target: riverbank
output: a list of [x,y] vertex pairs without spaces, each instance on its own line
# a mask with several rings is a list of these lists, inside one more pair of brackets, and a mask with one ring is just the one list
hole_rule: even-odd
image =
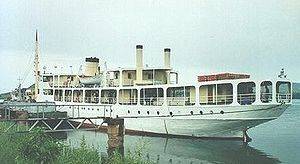
[[127,151],[124,156],[117,151],[115,151],[108,155],[103,155],[96,149],[97,145],[89,145],[83,136],[78,143],[78,146],[73,146],[68,143],[62,141],[54,138],[49,135],[44,133],[42,129],[36,129],[32,132],[28,133],[17,133],[13,130],[8,132],[3,132],[10,125],[7,123],[0,123],[0,161],[5,161],[5,163],[14,164],[14,163],[23,164],[31,164],[35,163],[40,164],[40,163],[47,164],[93,164],[97,163],[108,164],[133,164],[131,163],[140,164],[150,164],[154,162],[146,158],[143,154],[143,150],[145,149],[145,145],[142,144],[142,146],[138,145],[133,151]]

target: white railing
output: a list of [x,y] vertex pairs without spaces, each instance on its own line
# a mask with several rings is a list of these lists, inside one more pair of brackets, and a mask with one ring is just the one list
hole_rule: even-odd
[[124,105],[137,105],[138,99],[136,98],[119,98],[119,104]]
[[289,93],[285,94],[277,93],[276,96],[277,102],[281,102],[279,103],[284,102],[286,102],[287,103],[291,101],[291,94]]
[[237,95],[238,103],[242,105],[249,105],[253,103],[255,101],[256,97],[255,93],[251,93],[247,94],[239,94]]
[[83,102],[83,97],[74,97],[73,100],[73,102],[79,102],[79,103]]
[[63,96],[61,96],[55,95],[54,97],[54,101],[63,101]]
[[116,104],[117,100],[117,98],[115,97],[101,97],[100,100],[102,104]]
[[99,103],[99,97],[85,97],[85,103]]
[[272,93],[261,93],[260,97],[261,101],[261,102],[266,103],[268,103],[272,101]]
[[71,102],[72,98],[72,96],[65,96],[65,102]]
[[224,105],[231,104],[233,101],[233,95],[219,95],[215,96],[200,96],[200,104],[203,105]]
[[140,101],[141,101],[141,105],[148,106],[162,106],[164,103],[164,98],[162,97],[152,97],[148,98],[141,98]]
[[123,82],[123,84],[121,85],[126,86],[133,86],[134,84],[134,80],[132,79],[124,79]]
[[194,105],[195,103],[195,99],[191,99],[190,97],[167,97],[167,104],[170,106],[187,106]]

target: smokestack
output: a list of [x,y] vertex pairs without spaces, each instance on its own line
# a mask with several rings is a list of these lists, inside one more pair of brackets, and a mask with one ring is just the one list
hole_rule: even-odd
[[164,67],[167,68],[171,68],[170,63],[170,55],[171,49],[169,48],[165,48],[164,51]]
[[141,82],[142,80],[142,79],[143,73],[142,75],[143,67],[143,45],[136,45],[136,80],[137,82]]

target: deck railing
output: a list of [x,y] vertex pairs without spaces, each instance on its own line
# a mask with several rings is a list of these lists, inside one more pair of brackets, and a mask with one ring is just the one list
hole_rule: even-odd
[[148,106],[162,106],[164,103],[164,98],[162,97],[150,97],[148,98],[141,98],[140,101],[141,105]]
[[194,97],[192,100],[190,97],[167,97],[167,104],[170,106],[187,106],[194,105],[196,101],[195,101]]
[[79,102],[79,103],[83,102],[83,97],[74,97],[73,100],[73,102]]
[[227,105],[232,103],[233,101],[233,95],[219,95],[215,96],[200,96],[200,104],[203,105]]
[[256,97],[255,93],[250,93],[248,94],[239,94],[237,95],[238,103],[242,105],[249,105],[253,103],[254,101],[255,103]]
[[99,97],[85,97],[85,103],[99,103]]
[[291,100],[291,94],[289,93],[285,94],[277,93],[276,96],[277,102],[282,102],[289,103]]
[[137,105],[138,99],[139,98],[119,98],[119,104],[124,105]]
[[72,96],[65,96],[65,102],[71,102],[72,100]]
[[115,97],[101,97],[100,100],[102,104],[116,104],[117,100],[117,98]]
[[263,103],[268,103],[272,101],[272,93],[261,93],[261,94],[260,98]]

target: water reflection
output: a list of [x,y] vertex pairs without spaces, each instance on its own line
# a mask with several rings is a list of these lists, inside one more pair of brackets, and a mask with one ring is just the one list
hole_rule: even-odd
[[[163,164],[166,163],[186,163],[190,164],[203,163],[261,163],[268,164],[281,163],[278,159],[268,155],[263,152],[252,147],[239,141],[223,140],[211,140],[189,139],[167,138],[153,137],[131,136],[125,136],[125,153],[129,150],[133,150],[138,145],[142,143],[146,143],[147,147],[145,151],[145,156],[149,156],[153,160]],[[106,152],[107,144],[107,135],[102,133],[94,132],[88,132],[78,131],[68,133],[68,141],[74,146],[78,146],[79,142],[82,138],[84,136],[88,144],[93,145],[98,148],[100,152]]]

